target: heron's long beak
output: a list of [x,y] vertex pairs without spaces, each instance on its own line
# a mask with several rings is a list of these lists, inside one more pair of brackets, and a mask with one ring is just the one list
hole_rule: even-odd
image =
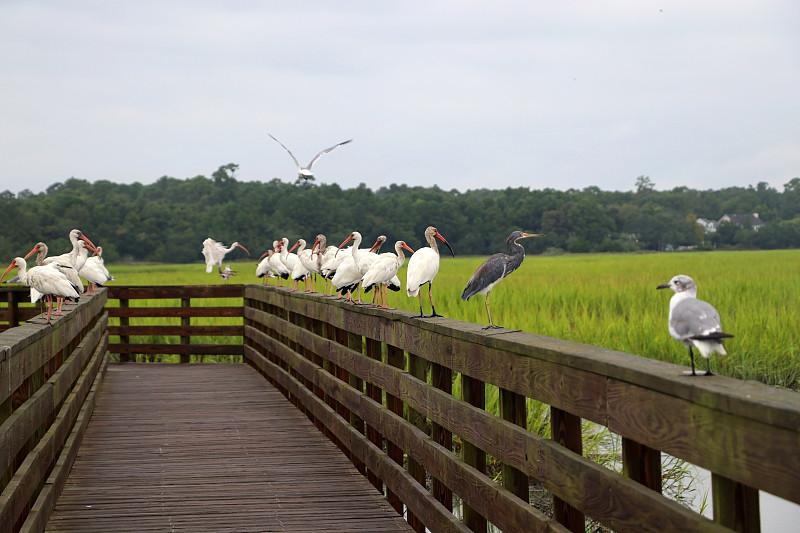
[[444,243],[450,250],[453,257],[455,256],[454,252],[451,246],[443,236],[437,231],[434,235],[437,239]]
[[544,235],[546,234],[535,234],[522,232],[522,234],[520,238],[542,237],[546,236]]
[[237,243],[237,246],[244,250],[248,255],[249,257],[250,253],[245,247],[240,244]]
[[401,246],[403,248],[412,253],[412,254],[416,252],[409,246],[404,242],[403,242]]

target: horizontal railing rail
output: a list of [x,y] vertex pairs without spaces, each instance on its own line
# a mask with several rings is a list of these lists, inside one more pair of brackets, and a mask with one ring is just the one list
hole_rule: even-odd
[[[400,511],[406,506],[411,524],[419,531],[457,531],[468,525],[473,531],[485,531],[487,520],[505,531],[584,531],[587,518],[616,531],[760,531],[758,489],[800,504],[800,397],[796,393],[724,377],[692,379],[681,376],[682,367],[596,347],[509,330],[483,330],[481,326],[446,319],[420,320],[410,313],[355,306],[315,295],[253,285],[245,287],[245,357],[327,433]],[[713,521],[661,494],[663,452],[712,471]],[[621,438],[621,471],[597,464],[583,455],[584,420],[603,426]],[[551,439],[528,431],[526,408],[529,399],[549,405]],[[553,494],[552,518],[534,509],[528,502],[529,478]],[[499,389],[500,416],[485,411],[484,393],[490,385]],[[486,471],[487,456],[502,463],[502,485],[495,483]],[[455,494],[464,503],[463,522],[452,513]],[[460,378],[460,398],[451,393],[456,378]]]
[[[243,285],[225,284],[200,286],[113,286],[108,289],[110,326],[109,333],[112,337],[109,347],[110,353],[119,355],[120,361],[141,360],[168,354],[179,355],[181,364],[191,362],[194,355],[196,362],[203,362],[207,356],[242,356],[243,318],[242,302]],[[192,321],[211,321],[217,320],[231,323],[197,324]],[[219,305],[207,305],[210,301]],[[154,318],[161,319],[152,324]]]
[[51,326],[35,320],[0,333],[0,491],[0,532],[23,531],[41,531],[66,480],[94,405],[95,392],[102,379],[108,340],[105,292],[101,292],[69,308],[64,317],[54,319]]

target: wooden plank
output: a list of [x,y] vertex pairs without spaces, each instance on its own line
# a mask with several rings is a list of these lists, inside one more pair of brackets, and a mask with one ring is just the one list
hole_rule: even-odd
[[206,326],[194,325],[184,326],[186,325],[133,325],[131,326],[110,326],[108,329],[110,335],[125,335],[130,337],[139,336],[156,336],[160,335],[167,336],[242,336],[242,325],[210,325]]
[[184,297],[195,298],[234,298],[243,296],[243,284],[224,284],[222,285],[193,285],[171,286],[111,286],[107,288],[109,299],[127,299],[131,300],[142,299],[179,299]]
[[191,344],[187,345],[177,344],[128,344],[110,343],[108,348],[111,353],[124,354],[181,354],[204,355],[242,355],[243,349],[241,344],[232,345],[224,344]]
[[242,308],[234,307],[196,306],[190,308],[170,307],[158,307],[149,306],[145,307],[108,307],[107,309],[110,317],[128,318],[171,317],[241,317],[243,313]]
[[331,443],[315,429],[312,423],[247,365],[151,365],[111,363],[108,367],[93,415],[69,477],[48,524],[48,531],[114,532],[173,530],[213,531],[410,531],[404,520]]

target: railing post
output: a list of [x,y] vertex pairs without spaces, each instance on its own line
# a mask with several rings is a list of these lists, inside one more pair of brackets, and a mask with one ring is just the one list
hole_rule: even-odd
[[[500,399],[500,413],[502,418],[523,428],[527,428],[527,409],[525,396],[501,388],[499,389]],[[506,464],[502,464],[503,486],[518,497],[529,503],[529,483],[527,475],[513,467]]]
[[[462,397],[464,401],[474,406],[485,410],[485,383],[482,381],[463,374],[461,376]],[[486,454],[483,450],[466,440],[462,440],[462,447],[463,461],[485,475],[487,471]],[[488,527],[486,518],[481,515],[469,506],[464,504],[463,512],[464,518],[464,524],[476,533],[486,533]]]
[[[347,331],[347,346],[361,355],[363,346],[363,340],[361,336]],[[364,435],[366,432],[364,420],[359,417],[357,413],[350,411],[349,416],[350,424],[358,431]],[[350,386],[357,390],[360,394],[364,394],[364,384],[362,379],[349,372],[346,380]],[[366,476],[366,465],[353,453],[351,459],[356,467],[362,474]]]
[[[366,353],[369,358],[379,361],[381,360],[382,343],[376,340],[370,338],[366,338]],[[366,382],[366,392],[368,397],[379,404],[383,404],[383,393],[382,389],[370,382]],[[370,441],[379,449],[383,449],[383,442],[382,436],[376,428],[367,425],[367,435]],[[383,483],[379,477],[369,470],[367,477],[379,492],[383,493]]]
[[[410,353],[408,355],[408,372],[414,377],[424,382],[427,382],[427,368],[426,361],[420,357]],[[407,467],[409,473],[422,487],[426,487],[426,472],[422,465],[409,456]],[[425,417],[417,411],[409,407],[408,410],[408,420],[418,428],[427,434],[428,432],[427,423]],[[424,533],[425,529],[424,525],[418,517],[409,511],[407,516],[407,520],[410,526],[419,533]]]
[[[551,407],[551,439],[577,454],[582,455],[583,451],[581,424],[581,419],[577,416],[557,408]],[[554,518],[572,532],[581,533],[585,531],[585,517],[583,513],[554,495],[553,500]]]
[[758,490],[748,486],[712,472],[712,492],[714,520],[724,526],[741,533],[760,533],[760,515]]
[[[119,307],[126,309],[129,307],[129,300],[126,298],[119,298]],[[129,335],[120,335],[120,344],[126,346],[130,344]],[[121,327],[129,326],[129,317],[123,316],[119,318],[119,323]],[[130,353],[125,353],[120,355],[120,362],[130,362]]]
[[638,482],[655,491],[662,493],[661,455],[659,450],[654,449],[627,438],[622,438],[622,451],[623,475]]
[[7,293],[8,309],[8,314],[9,328],[17,327],[19,324],[19,297],[17,292],[12,290]]
[[[431,368],[431,382],[433,386],[449,394],[452,394],[452,370],[439,364],[432,363]],[[438,479],[433,478],[432,483],[432,492],[435,498],[441,502],[451,513],[453,509],[453,499],[452,490],[448,488],[445,484]],[[434,441],[451,451],[452,449],[452,433],[440,425],[434,422],[432,425],[432,437]]]
[[[386,345],[386,363],[396,368],[405,369],[405,356],[403,350],[391,345]],[[399,398],[386,392],[386,407],[393,413],[401,417],[403,416],[403,403]],[[391,441],[387,441],[387,452],[390,458],[396,463],[402,465],[404,460],[404,454],[403,449]],[[387,489],[387,499],[392,506],[399,514],[403,514],[403,503],[399,496],[392,491]]]
[[[191,324],[191,316],[181,316],[181,327],[188,328]],[[181,298],[181,308],[191,308],[191,298]],[[180,354],[180,363],[187,364],[185,363],[190,363],[191,357],[189,354]],[[180,342],[183,345],[189,345],[191,338],[189,335],[181,335]],[[201,355],[198,362],[203,362],[203,356]]]

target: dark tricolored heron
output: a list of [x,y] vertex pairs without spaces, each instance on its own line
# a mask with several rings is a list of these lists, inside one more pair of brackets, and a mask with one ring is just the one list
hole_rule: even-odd
[[498,328],[493,322],[490,310],[489,297],[493,287],[521,265],[524,259],[525,251],[522,245],[517,242],[520,238],[541,237],[545,235],[514,231],[508,237],[506,243],[508,253],[497,253],[488,258],[475,272],[469,280],[461,296],[462,300],[468,300],[476,294],[486,294],[485,304],[490,324],[483,329]]
[[696,376],[694,360],[693,347],[697,348],[708,363],[706,375],[711,375],[710,366],[710,355],[715,352],[725,356],[726,352],[722,344],[724,339],[734,335],[722,332],[720,317],[716,309],[710,304],[702,300],[697,299],[697,286],[691,277],[684,275],[676,275],[667,283],[659,285],[657,289],[671,288],[675,293],[670,300],[668,327],[671,336],[688,347],[691,364],[691,375]]

